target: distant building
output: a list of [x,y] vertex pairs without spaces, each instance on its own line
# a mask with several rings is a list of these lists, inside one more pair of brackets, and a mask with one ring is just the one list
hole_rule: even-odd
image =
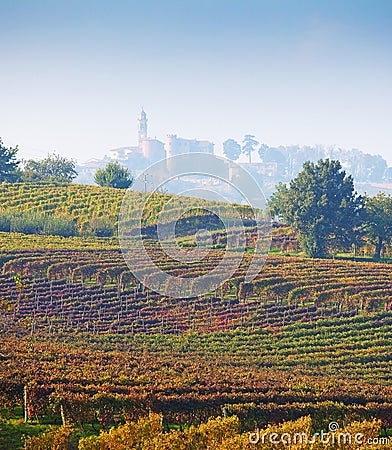
[[145,112],[143,108],[138,119],[138,144],[140,148],[142,144],[142,143],[148,136],[147,128],[147,124],[148,120]]
[[166,158],[166,153],[164,143],[156,139],[147,138],[142,140],[141,145],[143,157],[152,162],[156,162]]
[[166,154],[163,142],[148,137],[148,121],[147,116],[143,108],[137,120],[138,124],[138,145],[134,146],[122,147],[109,150],[107,158],[121,162],[132,170],[136,170],[136,171],[145,169],[150,164],[166,158]]
[[137,120],[138,124],[138,146],[133,146],[116,148],[109,151],[107,157],[124,163],[132,169],[141,169],[146,168],[150,164],[169,157],[185,153],[188,154],[198,152],[213,154],[214,150],[214,144],[205,140],[187,139],[181,138],[176,135],[167,135],[166,144],[154,138],[148,137],[148,121],[146,113],[143,108]]
[[129,158],[133,153],[140,153],[140,149],[136,146],[137,147],[122,147],[110,150],[108,153],[107,157],[111,159],[118,160],[125,160]]
[[177,137],[177,135],[168,135],[166,141],[166,154],[167,158],[181,154],[195,153],[198,152],[213,154],[214,152],[214,144],[210,142],[205,140],[201,141],[194,139],[186,139]]
[[74,181],[75,183],[86,184],[94,184],[94,175],[97,170],[104,168],[108,161],[104,159],[103,161],[98,159],[94,158],[82,163],[78,164],[76,170],[78,174]]
[[262,175],[262,176],[275,178],[278,174],[278,163],[276,162],[257,162],[255,163],[239,163],[239,165],[251,173],[254,174]]

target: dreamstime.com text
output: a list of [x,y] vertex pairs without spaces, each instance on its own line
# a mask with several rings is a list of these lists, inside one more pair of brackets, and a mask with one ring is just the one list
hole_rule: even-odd
[[268,432],[258,429],[250,433],[249,434],[249,440],[251,444],[268,444],[277,445],[312,444],[319,443],[327,445],[335,444],[342,445],[346,444],[348,445],[353,444],[366,446],[392,444],[392,438],[388,437],[379,437],[369,438],[361,433],[352,434],[348,432],[339,431],[339,425],[335,422],[331,422],[329,425],[329,431],[322,430],[321,432],[311,435],[306,433],[296,432],[298,433],[287,433]]

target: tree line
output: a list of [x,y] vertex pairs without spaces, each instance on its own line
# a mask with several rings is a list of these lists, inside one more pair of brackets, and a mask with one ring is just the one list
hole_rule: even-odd
[[[0,182],[30,182],[71,183],[77,176],[76,165],[76,161],[72,159],[66,158],[54,153],[40,160],[17,160],[18,145],[14,148],[5,146],[0,137]],[[122,166],[117,162],[111,162],[103,169],[98,169],[95,174],[95,181],[99,186],[103,186],[117,188],[127,188],[131,186],[133,182],[133,178],[128,169]]]
[[231,138],[223,141],[223,153],[230,160],[237,161],[241,155],[245,155],[251,165],[253,156],[257,153],[263,163],[276,165],[277,170],[274,177],[280,181],[289,181],[297,175],[302,169],[303,164],[307,161],[317,162],[318,160],[327,158],[341,161],[342,165],[354,176],[356,182],[384,182],[388,183],[392,181],[392,167],[388,167],[387,161],[379,155],[372,155],[364,153],[357,149],[348,150],[336,147],[314,146],[300,146],[296,145],[286,146],[271,147],[263,143],[260,144],[254,136],[249,134],[244,136],[242,144]]
[[[223,151],[226,157],[231,160],[235,161],[243,154],[247,156],[249,164],[253,163],[252,162],[252,155],[256,150],[260,143],[256,140],[254,135],[246,134],[242,142],[242,145],[233,139],[228,139],[223,142]],[[262,156],[263,152],[263,146],[261,146],[259,150],[259,155]]]

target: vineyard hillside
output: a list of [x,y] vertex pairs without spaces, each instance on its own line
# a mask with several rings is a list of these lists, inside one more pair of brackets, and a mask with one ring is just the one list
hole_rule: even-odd
[[[87,230],[93,217],[104,218],[116,227],[121,205],[127,190],[87,185],[71,184],[27,183],[5,183],[0,186],[0,210],[10,212],[38,212],[56,215],[65,215],[75,220],[81,232]],[[171,199],[171,208],[180,208],[186,206],[189,214],[193,216],[198,215],[206,216],[203,206],[212,205],[216,206],[217,202],[204,201],[199,199],[154,193],[155,194],[128,191],[127,196],[127,209],[133,212],[138,211],[149,197],[147,204],[143,209],[143,217],[147,226],[156,223],[158,215],[164,205]],[[242,217],[247,208],[238,206]]]
[[[71,184],[17,183],[3,184],[0,187],[0,205],[3,210],[26,211],[36,211],[55,214],[65,214],[77,220],[80,226],[87,223],[93,216],[104,216],[115,222],[117,218],[122,199],[124,195],[124,190],[111,188],[105,188],[85,185]],[[135,201],[138,196],[135,192]]]
[[[116,236],[77,235],[68,237],[5,232],[0,235],[0,447],[9,450],[48,448],[120,448],[116,445],[104,447],[103,441],[120,436],[126,448],[146,448],[137,445],[138,431],[151,421],[157,424],[153,435],[168,445],[148,448],[177,448],[177,442],[195,435],[198,443],[204,433],[215,442],[215,436],[209,428],[221,424],[236,424],[237,438],[249,448],[249,432],[257,428],[286,427],[306,423],[316,431],[328,429],[330,423],[336,423],[341,431],[353,426],[371,432],[375,438],[392,435],[392,357],[392,279],[391,264],[339,256],[332,259],[311,259],[301,255],[295,234],[283,224],[275,224],[272,233],[272,250],[256,277],[248,282],[246,275],[254,255],[251,248],[256,228],[246,207],[236,206],[247,231],[246,247],[236,268],[225,281],[208,292],[188,296],[193,283],[208,274],[226,275],[236,260],[239,248],[227,249],[227,236],[204,202],[197,199],[156,194],[152,196],[144,216],[145,248],[155,267],[139,278],[134,271],[145,264],[138,248],[130,246],[126,252],[130,266],[125,261]],[[1,205],[4,211],[34,211],[69,215],[83,228],[94,215],[116,221],[125,191],[89,186],[16,184],[0,186]],[[175,213],[185,205],[189,215],[180,216],[181,246],[193,246],[192,235],[196,226],[212,225],[212,247],[201,260],[178,261],[170,256],[153,236],[159,211],[168,200],[173,200]],[[160,293],[148,286],[161,271],[189,282],[178,296],[172,294],[168,283]],[[145,193],[130,192],[130,208],[142,208]],[[209,448],[205,437],[205,446],[186,444],[180,448]],[[230,215],[230,205],[224,205],[221,211]],[[60,438],[69,445],[54,446]],[[214,449],[237,448],[230,444]],[[389,443],[374,448],[391,448]]]

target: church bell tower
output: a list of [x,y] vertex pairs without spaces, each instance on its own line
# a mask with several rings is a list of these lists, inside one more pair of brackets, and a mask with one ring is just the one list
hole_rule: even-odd
[[138,119],[138,143],[140,147],[141,145],[143,140],[147,139],[147,124],[148,120],[146,116],[146,114],[143,108]]

